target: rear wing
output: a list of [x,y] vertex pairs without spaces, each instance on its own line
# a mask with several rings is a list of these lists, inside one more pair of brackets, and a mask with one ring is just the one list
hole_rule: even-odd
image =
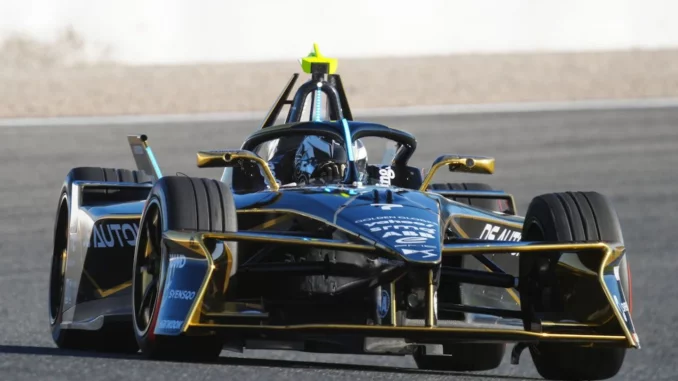
[[128,141],[136,164],[139,171],[145,172],[155,182],[163,176],[152,151],[147,142],[148,138],[146,135],[128,135]]

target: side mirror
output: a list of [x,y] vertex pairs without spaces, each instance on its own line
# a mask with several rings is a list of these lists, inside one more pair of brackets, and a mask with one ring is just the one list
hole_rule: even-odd
[[428,187],[436,172],[446,164],[451,172],[460,172],[482,174],[494,174],[495,159],[491,157],[475,156],[444,155],[439,157],[435,160],[422,183],[419,190],[425,191]]
[[262,171],[268,186],[271,190],[276,191],[279,189],[279,185],[265,160],[253,152],[246,150],[223,150],[221,151],[201,151],[197,153],[197,165],[199,168],[232,167],[238,166],[244,161],[252,161],[256,163]]

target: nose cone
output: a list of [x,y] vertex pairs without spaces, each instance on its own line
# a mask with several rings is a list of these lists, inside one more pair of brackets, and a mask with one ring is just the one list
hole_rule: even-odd
[[439,263],[441,258],[441,240],[439,214],[417,203],[404,199],[395,199],[391,202],[374,202],[374,200],[356,200],[348,205],[339,213],[337,221],[345,228],[355,232],[397,253],[406,261],[433,264]]

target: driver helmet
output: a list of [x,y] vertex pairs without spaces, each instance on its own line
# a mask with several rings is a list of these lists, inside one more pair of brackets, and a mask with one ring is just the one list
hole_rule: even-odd
[[[294,178],[296,183],[300,185],[317,183],[324,184],[340,182],[344,177],[348,161],[346,150],[342,144],[331,139],[320,136],[306,136],[297,149],[294,161]],[[353,145],[354,160],[358,171],[358,179],[363,182],[366,177],[367,157],[366,148],[360,140],[356,140]]]

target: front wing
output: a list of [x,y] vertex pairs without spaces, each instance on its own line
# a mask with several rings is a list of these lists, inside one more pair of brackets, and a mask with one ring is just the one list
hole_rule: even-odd
[[[534,307],[523,304],[519,311],[501,310],[470,306],[455,306],[471,312],[485,313],[512,318],[517,325],[487,325],[438,320],[438,307],[434,286],[433,266],[398,266],[383,275],[392,296],[385,307],[389,313],[373,325],[332,324],[271,325],[267,323],[268,313],[262,304],[228,301],[229,281],[238,266],[224,241],[257,241],[280,245],[312,246],[317,248],[338,249],[396,257],[398,253],[387,253],[386,248],[373,242],[363,244],[346,241],[309,238],[255,232],[218,233],[166,231],[163,238],[171,256],[154,333],[165,335],[189,335],[219,332],[224,334],[275,339],[298,338],[304,335],[354,335],[364,337],[390,337],[408,339],[416,342],[437,343],[453,341],[514,342],[564,342],[640,348],[639,342],[619,277],[619,264],[625,254],[624,247],[617,243],[562,243],[474,241],[444,245],[441,259],[462,255],[507,254],[533,255],[545,258],[560,253],[553,274],[558,279],[564,302],[557,311],[534,311]],[[429,280],[426,295],[426,313],[423,321],[396,319],[395,286],[408,271],[427,271]],[[504,287],[521,289],[521,282],[533,282],[527,275],[521,275]],[[508,275],[495,268],[495,274],[484,274],[497,277],[493,282],[505,281]],[[467,278],[474,274],[474,270],[468,270]]]

